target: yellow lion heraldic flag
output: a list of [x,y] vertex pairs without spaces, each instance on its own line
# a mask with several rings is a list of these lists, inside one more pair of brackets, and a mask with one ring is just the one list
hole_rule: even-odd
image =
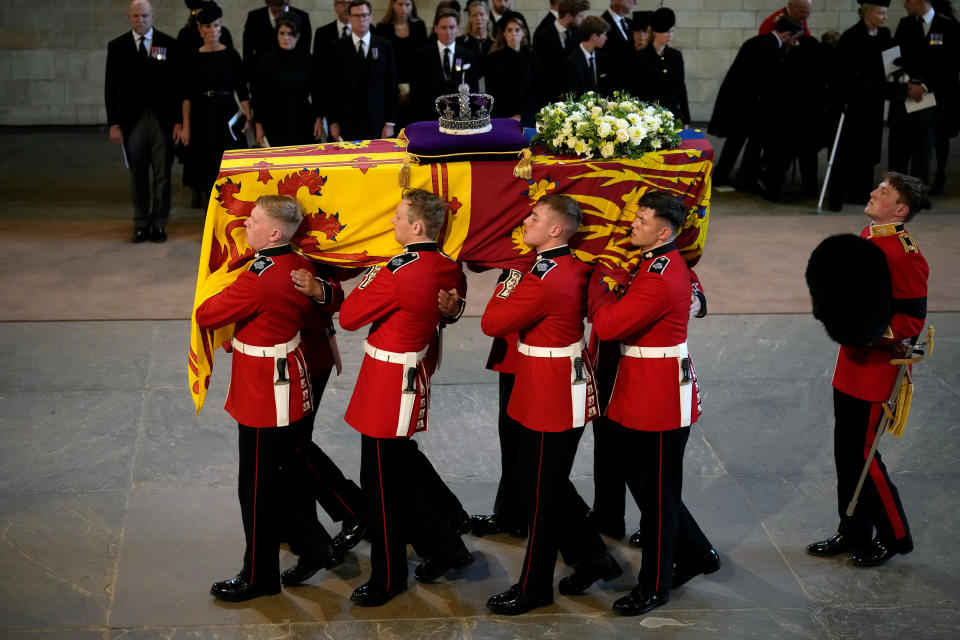
[[[628,239],[638,200],[648,189],[663,190],[682,198],[689,213],[676,243],[690,266],[702,255],[707,231],[713,150],[700,131],[687,130],[680,148],[652,153],[635,160],[622,159],[600,160],[534,155],[531,179],[513,177],[514,161],[456,162],[410,166],[410,187],[434,192],[450,202],[450,211],[438,239],[443,252],[476,268],[530,267],[534,258],[518,226],[538,199],[548,193],[565,193],[580,202],[585,220],[571,245],[582,260],[601,264],[611,283],[626,284],[638,257],[629,248]],[[246,241],[244,223],[260,194],[294,195],[304,207],[305,219],[292,243],[309,258],[347,268],[360,268],[383,263],[403,250],[394,239],[390,221],[402,193],[397,179],[407,157],[404,140],[393,139],[226,152],[208,206],[199,262],[194,308],[232,283],[247,264],[252,252]],[[192,317],[188,367],[189,385],[198,414],[203,406],[216,348],[233,338],[233,324],[214,331],[201,330]]]

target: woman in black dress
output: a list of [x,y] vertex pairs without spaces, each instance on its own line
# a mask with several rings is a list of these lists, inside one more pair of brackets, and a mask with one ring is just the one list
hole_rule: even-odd
[[307,144],[319,138],[322,130],[322,120],[319,116],[317,82],[314,72],[313,58],[309,52],[295,48],[301,32],[301,25],[293,13],[286,13],[276,19],[276,28],[279,48],[269,52],[259,62],[257,75],[252,85],[256,140],[259,145],[284,146]]
[[534,127],[537,101],[539,93],[540,65],[538,55],[531,47],[522,16],[516,12],[508,11],[501,19],[497,38],[486,60],[486,91],[494,97],[493,116],[500,118],[513,118],[521,121],[525,127]]
[[410,85],[413,74],[415,52],[427,43],[427,32],[425,24],[418,16],[414,0],[392,0],[386,13],[374,30],[375,34],[390,41],[393,46],[396,58],[399,95],[396,130],[398,131],[411,122],[412,116],[410,101]]
[[[204,0],[185,0],[185,4],[191,13],[185,26],[180,29],[177,36],[177,40],[180,46],[181,51],[186,52],[193,52],[203,45],[203,40],[199,32],[198,25],[196,21],[196,15],[204,4]],[[220,42],[228,47],[233,47],[232,35],[226,26],[221,26],[221,33]]]
[[[196,17],[204,44],[188,58],[186,65],[186,98],[183,104],[183,125],[181,138],[188,147],[189,160],[185,168],[185,182],[194,189],[194,206],[200,206],[204,198],[208,198],[218,174],[224,149],[246,148],[245,132],[249,130],[252,113],[241,58],[235,49],[226,47],[219,41],[221,29],[220,20],[222,12],[214,2],[206,2]],[[235,95],[239,100],[246,121],[240,131],[238,126],[231,130],[228,122],[239,112]]]
[[489,31],[489,9],[486,0],[468,0],[466,7],[468,18],[464,34],[457,39],[458,44],[470,49],[477,54],[480,68],[476,72],[477,78],[485,76],[485,60],[494,43],[494,39]]
[[884,25],[887,18],[887,7],[879,5],[861,4],[860,21],[841,35],[836,50],[836,70],[838,76],[834,84],[840,90],[844,113],[844,124],[834,159],[828,191],[828,208],[833,211],[840,211],[844,202],[863,205],[869,200],[874,184],[874,167],[881,159],[885,99],[893,94],[887,82],[881,53],[894,45],[890,31]]
[[674,12],[668,8],[661,8],[656,10],[651,18],[652,39],[648,46],[635,53],[636,72],[631,93],[643,101],[659,103],[661,107],[668,109],[687,126],[691,122],[685,80],[684,64],[681,52],[669,46],[673,39],[676,18]]

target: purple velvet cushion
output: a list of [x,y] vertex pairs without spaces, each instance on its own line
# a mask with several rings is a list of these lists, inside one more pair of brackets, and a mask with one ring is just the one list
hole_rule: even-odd
[[453,135],[440,133],[438,123],[425,121],[412,123],[405,128],[405,135],[408,141],[407,152],[419,156],[422,163],[450,162],[460,160],[475,160],[489,158],[503,160],[511,154],[515,154],[528,147],[529,143],[523,133],[523,124],[515,119],[491,119],[492,131],[470,135]]

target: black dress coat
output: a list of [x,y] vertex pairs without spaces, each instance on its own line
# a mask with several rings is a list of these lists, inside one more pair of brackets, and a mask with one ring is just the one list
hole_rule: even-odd
[[726,137],[734,135],[747,135],[766,126],[768,120],[775,120],[776,110],[769,103],[772,97],[767,88],[777,75],[782,58],[778,38],[770,33],[751,37],[741,46],[720,87],[708,127],[708,132],[719,137]]
[[[894,42],[901,47],[901,65],[908,78],[922,82],[937,100],[938,122],[951,136],[956,135],[960,128],[960,82],[957,75],[960,62],[960,35],[955,22],[945,15],[935,13],[928,35],[924,35],[922,24],[908,15],[901,19],[894,35]],[[902,112],[902,100],[906,95],[906,85],[900,85],[901,99],[891,101],[891,120]]]
[[840,146],[855,147],[860,158],[872,166],[880,162],[884,119],[884,101],[891,96],[892,87],[886,80],[881,52],[893,46],[892,37],[887,27],[880,27],[875,37],[870,35],[863,21],[859,21],[856,25],[846,30],[839,40],[836,51],[836,71],[838,76],[835,86],[842,92],[841,97],[845,118]]
[[383,23],[376,25],[374,31],[376,35],[389,41],[393,46],[396,62],[398,83],[410,83],[413,74],[414,60],[417,51],[427,43],[427,37],[426,24],[421,20],[411,21],[409,23],[409,35],[404,38],[397,37],[392,23]]
[[388,40],[371,34],[369,47],[364,58],[360,57],[353,43],[353,38],[340,38],[329,47],[329,60],[325,67],[329,86],[338,88],[327,92],[327,105],[326,114],[328,122],[339,124],[343,140],[376,139],[381,137],[383,127],[386,122],[396,123],[397,93],[396,61],[393,47]]
[[627,90],[631,85],[633,55],[635,51],[632,40],[630,20],[624,17],[627,23],[626,35],[622,34],[615,21],[618,17],[611,13],[608,8],[600,15],[610,26],[607,36],[607,41],[601,49],[610,62],[610,72],[611,76],[609,82],[611,90]]
[[561,44],[560,36],[556,28],[555,20],[547,24],[541,23],[534,34],[533,41],[533,46],[541,62],[542,76],[540,94],[538,102],[538,108],[562,98],[564,60],[578,48],[581,38],[578,30],[572,27],[568,29],[565,43]]
[[252,81],[252,104],[255,121],[261,125],[271,146],[284,146],[308,144],[314,141],[313,130],[315,121],[319,114],[318,85],[311,53],[297,49],[289,51],[279,48],[267,53],[259,63],[257,76]]
[[[319,59],[327,54],[331,44],[342,38],[339,23],[335,20],[316,29],[313,40],[313,55]],[[350,37],[348,32],[347,38]]]
[[683,58],[681,52],[668,46],[664,47],[663,52],[659,55],[653,46],[648,46],[631,56],[634,69],[630,90],[632,94],[644,101],[657,103],[669,110],[685,124],[690,124],[690,113],[685,82]]
[[599,49],[594,49],[595,57],[597,81],[594,81],[587,64],[587,59],[582,49],[578,46],[564,61],[561,84],[561,95],[572,94],[577,97],[588,91],[594,91],[600,94],[607,95],[611,93],[613,89],[609,58]]
[[531,47],[527,46],[518,51],[505,47],[489,53],[486,63],[486,91],[494,97],[493,118],[509,118],[520,114],[524,127],[535,127],[535,116],[537,112],[537,99],[541,74],[539,56]]
[[[249,12],[244,26],[243,37],[243,58],[248,78],[253,79],[257,72],[260,60],[270,51],[279,48],[276,31],[270,20],[269,8],[265,6]],[[309,16],[306,12],[291,6],[287,11],[299,21],[301,30],[296,49],[308,52],[310,51],[312,29]]]
[[144,112],[148,110],[154,114],[163,130],[171,135],[174,124],[182,121],[182,90],[179,75],[181,62],[181,52],[176,39],[154,28],[150,55],[146,60],[138,53],[136,41],[130,31],[108,43],[105,76],[105,101],[108,125],[119,125],[126,141]]
[[448,78],[444,78],[438,44],[431,42],[417,51],[411,85],[411,95],[415,120],[437,120],[438,116],[435,106],[435,100],[438,96],[457,93],[463,75],[455,70],[459,59],[461,66],[470,65],[470,69],[465,69],[467,82],[472,93],[479,89],[476,74],[477,64],[476,56],[470,49],[457,45],[451,61],[452,72]]

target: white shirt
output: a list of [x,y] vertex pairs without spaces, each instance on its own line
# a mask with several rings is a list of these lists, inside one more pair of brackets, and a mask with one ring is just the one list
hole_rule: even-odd
[[567,43],[566,41],[568,36],[568,29],[559,23],[559,19],[554,22],[554,25],[557,30],[560,37],[561,44],[565,47]]
[[455,51],[456,41],[455,41],[449,45],[444,44],[438,40],[437,41],[438,49],[440,57],[441,66],[442,68],[444,56],[444,49],[449,49],[450,53],[450,61],[451,69],[455,68]]
[[931,8],[927,13],[922,16],[923,22],[923,27],[924,35],[929,35],[933,18],[935,14],[935,10],[931,6]]
[[151,50],[151,46],[153,38],[153,28],[151,28],[145,35],[141,36],[134,31],[131,32],[134,38],[135,49],[139,50],[139,46],[142,37],[144,46],[149,56]]
[[591,64],[591,61],[593,61],[594,71],[596,71],[595,60],[595,52],[587,50],[581,42],[579,46],[587,61],[588,67],[589,68]]
[[558,10],[551,9],[550,8],[549,13],[553,15],[555,19],[558,19],[559,18],[559,14]]
[[337,26],[337,35],[338,39],[343,37],[343,29],[345,28],[347,29],[346,33],[349,35],[352,34],[352,28],[350,24],[340,22],[338,18],[336,22]]
[[352,40],[355,51],[356,49],[357,51],[358,43],[362,41],[364,48],[364,56],[369,55],[370,49],[370,39],[371,33],[369,30],[362,38],[358,37],[355,33],[351,32],[350,36]]
[[609,9],[604,13],[607,13],[611,18],[618,31],[623,35],[624,39],[631,39],[628,37],[623,25],[623,17],[619,16],[610,10]]

